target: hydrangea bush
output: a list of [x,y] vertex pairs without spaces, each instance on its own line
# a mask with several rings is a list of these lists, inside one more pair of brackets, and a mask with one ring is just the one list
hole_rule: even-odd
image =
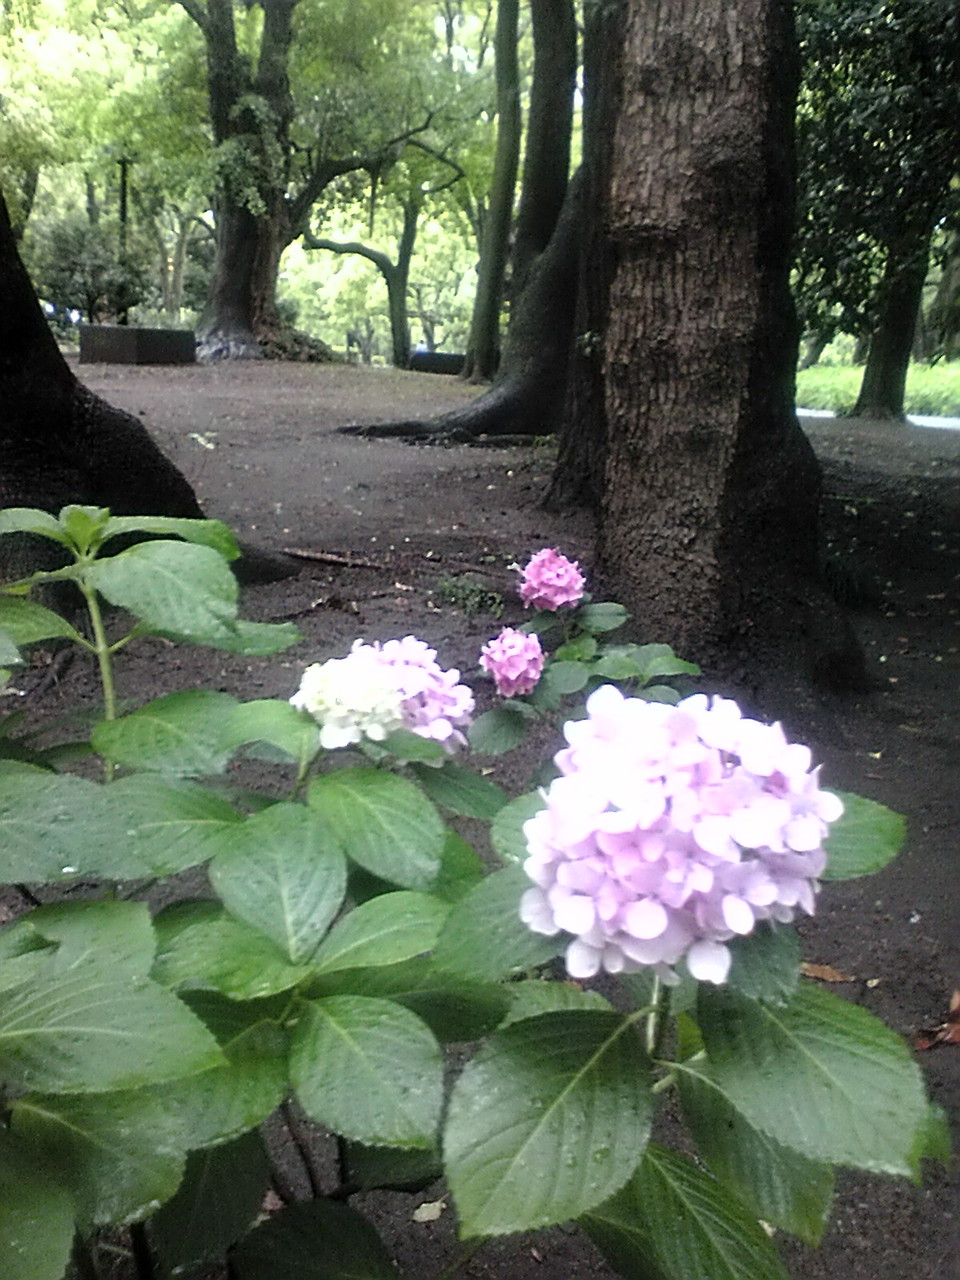
[[[249,623],[238,617],[232,534],[218,522],[114,518],[98,508],[66,507],[58,517],[23,508],[0,513],[0,533],[30,533],[60,544],[66,566],[0,588],[0,664],[15,666],[23,646],[58,638],[90,652],[101,671],[105,708],[84,749],[101,762],[102,781],[61,770],[79,749],[39,749],[8,715],[0,739],[0,880],[25,888],[86,886],[85,895],[30,909],[0,930],[0,1273],[8,1280],[59,1280],[72,1258],[77,1275],[95,1277],[102,1230],[129,1226],[141,1275],[173,1273],[226,1255],[235,1280],[299,1280],[318,1258],[327,1280],[397,1275],[385,1245],[351,1200],[361,1190],[428,1187],[435,1202],[449,1193],[467,1255],[490,1238],[573,1220],[627,1280],[779,1280],[778,1232],[819,1240],[840,1165],[916,1177],[924,1156],[948,1156],[944,1125],[903,1042],[864,1010],[801,978],[793,915],[813,910],[819,883],[869,873],[894,855],[903,822],[878,804],[823,790],[808,750],[724,700],[683,689],[697,671],[662,645],[608,644],[624,610],[589,599],[581,570],[552,549],[534,555],[519,584],[533,615],[485,645],[477,677],[493,679],[497,704],[474,718],[471,688],[418,637],[355,644],[348,655],[310,666],[292,697],[244,702],[212,689],[174,692],[121,715],[113,690],[112,661],[127,641],[149,634],[245,653],[272,654],[297,638],[291,627]],[[272,1174],[260,1126],[274,1115],[298,1137],[296,1105],[337,1139],[338,1174],[313,1173],[316,1195],[262,1211]],[[509,748],[538,717],[565,723],[553,781],[512,799],[465,760]],[[234,780],[233,761],[258,755],[287,765],[289,788],[255,793]],[[695,1159],[650,1140],[654,1112],[665,1095],[678,1100]],[[89,608],[84,631],[30,595],[51,581],[73,583]],[[207,881],[195,898],[164,888],[159,911],[147,906],[149,886],[186,871]],[[485,863],[453,825],[460,815],[490,823]],[[132,615],[132,629],[112,637],[102,599]],[[143,532],[152,539],[126,547],[113,539]]]

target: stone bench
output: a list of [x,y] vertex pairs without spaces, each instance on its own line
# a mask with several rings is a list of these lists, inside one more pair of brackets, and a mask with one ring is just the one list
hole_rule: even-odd
[[196,359],[196,343],[193,331],[111,325],[81,325],[79,335],[79,363],[176,364],[194,363]]

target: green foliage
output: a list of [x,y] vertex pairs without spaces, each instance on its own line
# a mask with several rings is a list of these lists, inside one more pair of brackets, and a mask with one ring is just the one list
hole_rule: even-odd
[[[0,877],[20,883],[88,881],[88,897],[34,908],[0,930],[0,1076],[8,1125],[0,1131],[0,1265],[15,1280],[60,1280],[77,1230],[96,1248],[97,1228],[143,1222],[159,1262],[170,1272],[224,1256],[239,1279],[391,1277],[394,1263],[369,1221],[337,1199],[354,1188],[417,1187],[444,1175],[465,1236],[472,1240],[576,1220],[623,1274],[657,1280],[784,1280],[776,1248],[759,1220],[813,1242],[823,1233],[837,1165],[916,1177],[923,1156],[945,1157],[943,1118],[931,1109],[906,1045],[867,1012],[802,981],[794,931],[766,925],[730,944],[735,957],[724,988],[684,979],[671,995],[648,973],[611,977],[611,998],[549,977],[568,938],[532,933],[517,912],[525,887],[523,822],[542,806],[538,792],[514,798],[408,732],[347,751],[321,752],[317,723],[288,703],[198,690],[175,691],[120,716],[111,687],[116,652],[144,633],[258,653],[284,647],[289,628],[253,628],[239,619],[229,566],[237,546],[218,522],[117,519],[94,507],[67,507],[56,517],[27,508],[0,513],[0,534],[28,530],[59,544],[68,563],[0,588],[0,654],[53,636],[69,640],[98,660],[105,708],[88,744],[103,766],[103,782],[57,772],[54,753],[0,763]],[[625,618],[619,605],[588,603],[579,611],[533,618],[540,635],[562,632],[543,695],[507,701],[475,736],[493,746],[605,680],[618,679],[643,696],[670,698],[695,669],[662,644],[608,646],[602,638]],[[257,1127],[294,1103],[339,1139],[341,1189],[258,1219],[271,1173]],[[874,803],[849,796],[829,846],[837,879],[883,866],[902,838],[901,820]],[[648,1142],[660,1095],[676,1091],[698,1163]],[[258,749],[286,763],[288,790],[234,790],[231,762]],[[74,582],[88,606],[89,633],[32,600],[29,591],[52,580]],[[444,811],[490,822],[492,848],[506,865],[490,874]],[[146,905],[152,879],[205,869],[201,891],[164,883],[156,915]],[[132,613],[132,623],[104,618],[100,594]],[[443,1045],[454,1043],[461,1068],[450,1073]],[[153,539],[112,551],[131,532]]]
[[930,233],[940,220],[953,214],[955,201],[950,185],[957,175],[955,120],[960,109],[960,22],[953,0],[800,0],[797,10],[803,69],[798,115],[799,191],[796,294],[803,328],[815,334],[870,334],[881,302],[880,280],[886,260],[912,232]]
[[[905,413],[925,416],[960,417],[960,362],[939,362],[933,366],[912,364],[908,370],[905,400]],[[827,410],[842,414],[851,411],[855,404],[863,371],[860,367],[816,365],[798,373],[796,398],[799,405],[808,408]]]

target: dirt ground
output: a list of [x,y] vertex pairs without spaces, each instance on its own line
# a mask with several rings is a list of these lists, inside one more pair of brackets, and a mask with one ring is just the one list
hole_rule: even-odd
[[[503,624],[520,620],[508,564],[545,545],[556,545],[590,569],[594,560],[592,527],[586,518],[548,516],[536,506],[552,466],[550,447],[428,448],[339,436],[340,424],[437,413],[475,394],[456,379],[367,368],[263,364],[240,367],[141,368],[92,365],[78,369],[83,381],[109,401],[138,415],[190,479],[208,514],[225,519],[244,539],[302,554],[302,573],[285,581],[246,590],[245,614],[262,620],[294,619],[305,638],[287,654],[255,660],[156,645],[120,665],[120,694],[138,701],[199,682],[247,697],[290,695],[305,663],[343,652],[354,638],[381,639],[415,633],[437,647],[442,662],[475,676],[479,645]],[[830,784],[885,802],[909,817],[908,845],[896,863],[877,877],[824,888],[816,918],[803,928],[805,957],[852,976],[837,990],[867,1007],[906,1037],[944,1021],[951,993],[960,986],[960,811],[957,719],[960,708],[960,431],[809,419],[804,422],[825,469],[825,521],[831,556],[842,567],[876,686],[870,693],[824,698],[785,725],[793,738],[810,742]],[[843,1177],[830,1233],[819,1251],[784,1242],[786,1263],[796,1280],[960,1280],[960,1177],[932,1165],[921,1188],[860,1174]],[[613,1274],[579,1233],[560,1230],[483,1249],[462,1274],[510,1280],[605,1280]],[[412,1224],[412,1201],[396,1196],[377,1225],[419,1274],[450,1250],[446,1224]],[[917,1054],[934,1097],[960,1122],[960,1050],[960,1043]],[[45,697],[48,712],[89,697],[89,676],[77,666]],[[489,609],[497,594],[505,599],[502,620]]]

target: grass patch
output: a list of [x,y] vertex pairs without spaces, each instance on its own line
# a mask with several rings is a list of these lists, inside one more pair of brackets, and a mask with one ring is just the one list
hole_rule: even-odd
[[[906,413],[922,415],[960,417],[960,361],[938,363],[932,366],[912,364],[908,372],[905,402]],[[864,368],[856,366],[818,366],[797,373],[797,404],[804,408],[832,410],[837,413],[849,413],[855,405]]]

